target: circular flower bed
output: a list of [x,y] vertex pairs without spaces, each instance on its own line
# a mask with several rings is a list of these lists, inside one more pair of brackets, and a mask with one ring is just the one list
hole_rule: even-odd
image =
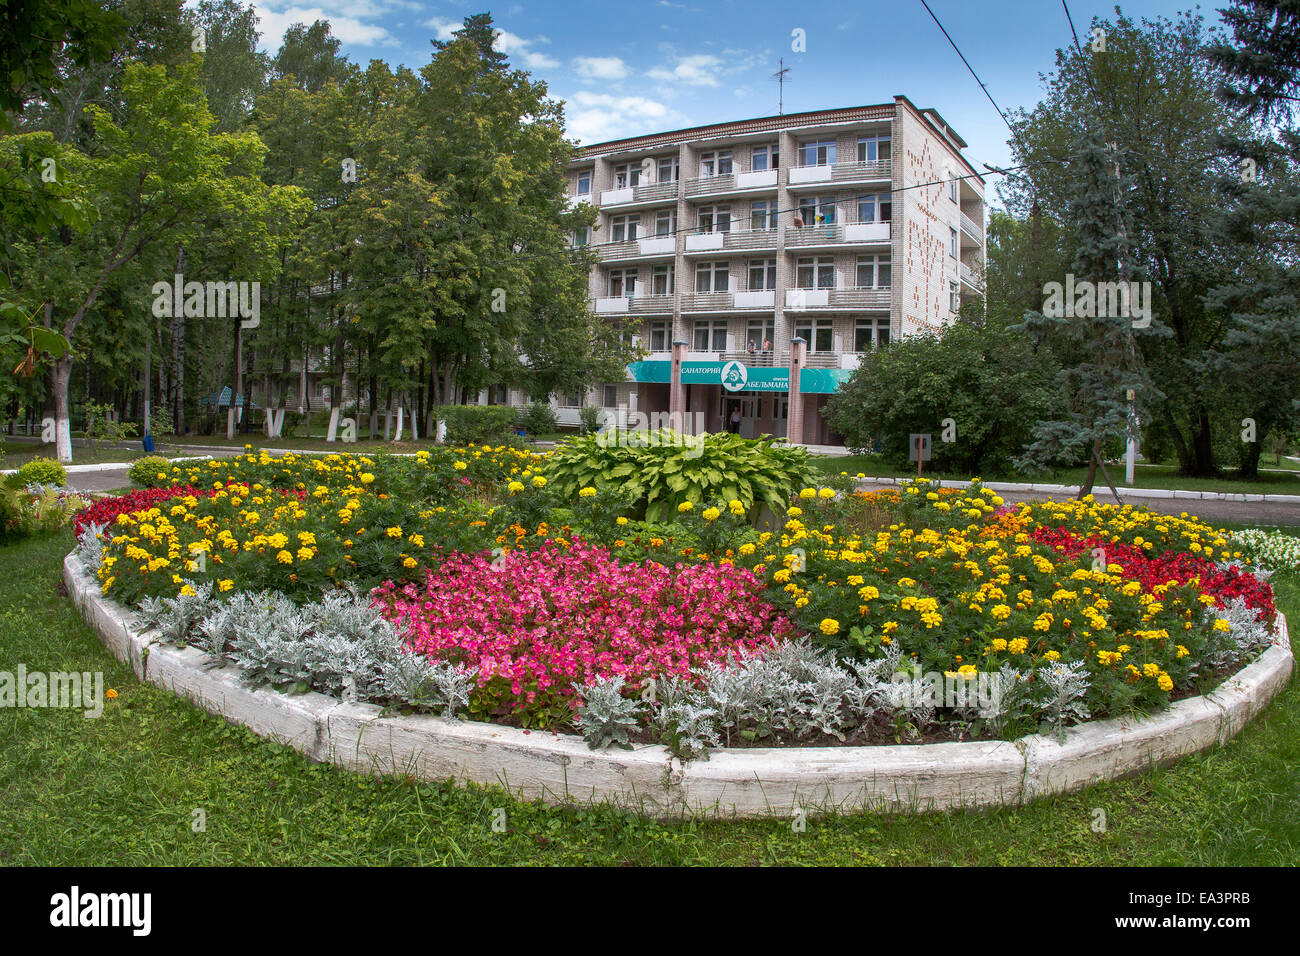
[[[169,641],[200,644],[214,659],[236,661],[256,680],[316,687],[399,706],[556,729],[577,727],[595,744],[658,739],[687,757],[719,744],[862,742],[999,737],[1154,708],[1206,689],[1259,654],[1272,641],[1273,599],[1265,571],[1245,565],[1226,535],[1193,518],[1083,501],[1007,505],[989,489],[941,490],[923,480],[884,493],[855,493],[838,480],[797,491],[779,518],[746,504],[722,467],[715,486],[663,515],[618,481],[573,489],[548,479],[547,458],[507,446],[465,446],[404,457],[255,455],[172,466],[164,487],[97,504],[79,517],[83,555],[96,570],[103,593],[140,608]],[[707,460],[695,480],[710,481]]]

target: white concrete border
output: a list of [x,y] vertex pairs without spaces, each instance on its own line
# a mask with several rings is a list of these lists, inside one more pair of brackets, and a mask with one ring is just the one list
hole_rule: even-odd
[[1264,654],[1207,696],[1185,699],[1147,718],[1098,721],[1068,729],[1061,737],[1033,735],[1017,740],[893,746],[726,749],[713,751],[707,760],[683,763],[661,746],[638,746],[631,750],[591,751],[581,737],[474,722],[450,722],[434,716],[383,716],[376,705],[344,702],[316,693],[288,695],[242,683],[237,667],[208,668],[201,651],[162,644],[132,628],[133,612],[101,594],[97,583],[74,552],[64,559],[64,579],[71,598],[116,658],[130,662],[138,678],[187,697],[207,711],[293,747],[308,757],[356,771],[498,785],[525,799],[610,803],[655,815],[788,816],[801,807],[812,813],[832,810],[925,811],[1011,805],[1135,773],[1226,742],[1259,713],[1290,678],[1294,663],[1285,618],[1279,614],[1277,640]]

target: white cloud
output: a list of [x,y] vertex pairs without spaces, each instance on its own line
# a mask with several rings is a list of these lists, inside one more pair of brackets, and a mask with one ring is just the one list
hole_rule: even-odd
[[567,125],[568,134],[585,144],[656,132],[669,127],[679,118],[679,114],[661,102],[644,97],[597,93],[581,90],[568,100]]
[[630,70],[627,65],[620,57],[578,57],[573,60],[574,67],[579,76],[586,80],[619,80],[625,78]]
[[709,54],[694,54],[677,58],[676,64],[670,68],[666,66],[652,68],[647,74],[650,78],[667,82],[677,82],[693,86],[717,86],[724,64],[720,58]]
[[[280,10],[271,10],[264,3],[253,5],[259,20],[260,48],[274,52],[281,46],[286,29],[296,23],[310,25],[317,20],[328,20],[332,34],[343,42],[360,46],[397,46],[397,41],[385,28],[345,14],[330,12],[318,6],[306,7],[290,6]],[[369,16],[379,15],[381,8],[372,4],[346,4],[347,11]]]
[[559,61],[547,55],[530,49],[534,43],[549,43],[548,39],[540,36],[534,40],[528,40],[508,31],[498,29],[493,46],[496,50],[515,59],[522,60],[523,64],[530,69],[553,69],[560,65]]

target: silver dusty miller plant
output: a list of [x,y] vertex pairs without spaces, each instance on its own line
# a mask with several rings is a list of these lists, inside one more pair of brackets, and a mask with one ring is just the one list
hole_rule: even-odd
[[102,565],[103,557],[103,541],[100,537],[107,525],[103,523],[91,523],[83,527],[77,538],[76,554],[92,575],[96,573]]
[[1090,716],[1090,711],[1086,703],[1086,697],[1090,684],[1086,664],[1081,661],[1064,662],[1054,661],[1038,670],[1036,675],[1042,688],[1038,702],[1042,720],[1057,734],[1063,733],[1066,722],[1087,720]]
[[599,677],[578,687],[579,694],[583,702],[576,724],[591,749],[602,749],[612,744],[624,749],[631,749],[629,735],[639,728],[642,708],[638,700],[626,698],[623,693],[624,679],[622,675]]

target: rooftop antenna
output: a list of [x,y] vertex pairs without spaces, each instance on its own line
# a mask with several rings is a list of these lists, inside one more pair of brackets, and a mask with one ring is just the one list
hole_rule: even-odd
[[780,69],[770,77],[778,80],[779,88],[779,115],[783,114],[783,87],[785,80],[785,75],[790,72],[790,68],[784,68],[783,57],[779,59]]

